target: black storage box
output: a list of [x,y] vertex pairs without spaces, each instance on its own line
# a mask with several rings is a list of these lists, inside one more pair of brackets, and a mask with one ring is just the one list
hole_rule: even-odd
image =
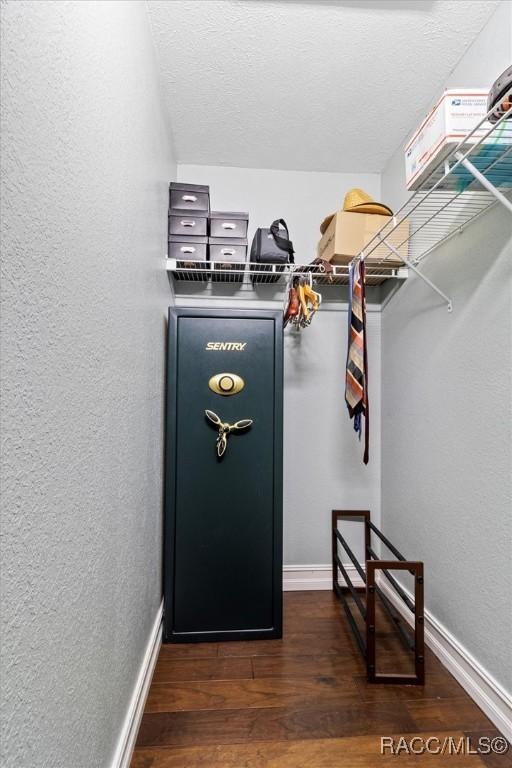
[[210,214],[210,237],[221,238],[246,238],[248,225],[249,214],[245,212],[232,212],[212,211]]
[[178,235],[187,237],[192,236],[207,236],[208,217],[205,211],[178,211],[174,210],[169,212],[169,235]]
[[[247,257],[247,238],[221,238],[209,237],[209,256],[210,262],[215,262],[215,270],[221,270],[224,272],[233,272],[229,277],[229,281],[240,282],[243,280],[243,270],[245,270],[245,264]],[[225,276],[219,276],[212,272],[212,281],[226,280]]]
[[180,211],[195,211],[193,212],[203,211],[208,214],[210,210],[209,185],[196,185],[178,182],[171,182],[169,186],[170,195],[169,212]]
[[169,236],[168,251],[169,258],[176,259],[181,267],[188,267],[186,266],[205,268],[207,267],[207,249],[208,237],[190,237],[175,235]]
[[209,245],[210,261],[216,262],[216,264],[242,263],[245,264],[247,257],[247,238],[230,239],[211,237],[208,239]]

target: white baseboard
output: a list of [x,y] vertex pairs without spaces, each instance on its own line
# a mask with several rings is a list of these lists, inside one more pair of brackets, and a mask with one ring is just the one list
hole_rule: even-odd
[[[501,733],[512,743],[512,698],[461,644],[429,611],[425,609],[425,643],[429,647],[475,702],[485,713]],[[386,580],[380,576],[378,580],[380,587],[398,611],[412,625],[414,617]],[[413,595],[404,587],[405,592],[413,600]]]
[[163,600],[157,612],[149,638],[136,682],[123,725],[112,763],[110,768],[129,768],[146,700],[162,641]]
[[[314,564],[312,565],[285,565],[283,568],[283,591],[332,590],[332,566],[329,564]],[[350,578],[355,586],[364,586],[363,582],[360,577],[354,565],[350,564],[345,567]],[[343,583],[343,578],[340,573],[340,583]]]

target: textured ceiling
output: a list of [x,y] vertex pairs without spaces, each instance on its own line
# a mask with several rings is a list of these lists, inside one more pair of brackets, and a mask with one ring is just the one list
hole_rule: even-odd
[[442,87],[445,79],[495,9],[497,2],[468,2],[464,0],[396,1],[347,0],[307,2],[300,0],[149,0],[148,6],[161,69],[164,95],[167,100],[178,162],[284,169],[379,172],[401,141],[422,116],[426,106]]

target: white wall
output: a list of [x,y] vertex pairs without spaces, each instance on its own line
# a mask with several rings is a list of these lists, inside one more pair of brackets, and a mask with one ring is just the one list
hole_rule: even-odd
[[350,174],[298,171],[288,171],[220,166],[209,166],[178,164],[178,180],[209,184],[212,210],[245,210],[250,213],[249,230],[249,246],[256,228],[269,225],[275,218],[284,218],[288,224],[296,252],[295,258],[297,263],[307,263],[316,257],[316,246],[320,237],[319,226],[326,215],[342,207],[344,194],[353,187],[361,187],[378,200],[380,193],[380,174]]
[[443,245],[421,265],[424,272],[453,297],[454,309],[451,315],[426,285],[413,278],[395,297],[382,314],[382,513],[385,532],[408,557],[426,561],[426,602],[427,608],[501,684],[512,691],[512,613],[510,608],[512,532],[512,447],[510,397],[512,382],[511,286],[512,282],[512,222],[507,210],[495,209],[457,238]]
[[[349,420],[344,401],[344,386],[347,328],[346,289],[340,286],[323,291],[325,302],[310,328],[298,334],[290,329],[285,331],[284,458],[284,563],[289,564],[321,564],[330,562],[330,511],[334,508],[371,508],[376,520],[380,520],[380,313],[370,312],[368,321],[370,376],[371,426],[370,464],[366,467],[362,463],[363,444],[359,443]],[[273,219],[281,217],[287,221],[295,248],[297,263],[307,263],[315,257],[320,223],[325,215],[341,207],[345,192],[353,186],[363,187],[378,200],[380,193],[380,177],[375,174],[337,174],[207,166],[178,165],[178,180],[210,185],[212,208],[218,210],[245,210],[250,213],[249,246],[257,226],[269,226]],[[262,285],[258,291],[234,291],[228,300],[243,306],[250,306],[251,301],[259,301],[261,306],[281,307],[283,296],[280,288]],[[180,286],[176,301],[180,305],[227,303],[225,286],[219,292]],[[355,547],[363,540],[356,529],[349,538]]]
[[149,636],[161,599],[161,504],[164,338],[169,289],[162,266],[166,243],[167,182],[174,172],[158,91],[158,79],[144,2],[38,2],[2,3],[2,192],[3,216],[2,311],[2,622],[2,766],[9,768],[102,768],[110,765]]
[[[330,563],[330,544],[331,509],[370,509],[375,523],[380,525],[380,436],[381,356],[380,351],[381,315],[377,312],[370,312],[367,318],[369,373],[370,427],[370,460],[366,467],[362,461],[364,438],[360,442],[349,419],[344,396],[348,312],[322,309],[314,321],[314,325],[299,335],[292,331],[285,331],[284,359],[284,562],[289,565]],[[344,530],[358,557],[363,561],[362,524],[344,523]]]
[[[426,560],[426,608],[501,686],[512,691],[512,614],[510,609],[512,532],[511,505],[512,434],[510,428],[510,395],[512,384],[511,282],[512,225],[509,213],[498,207],[475,222],[463,234],[446,243],[421,264],[422,270],[454,300],[454,311],[450,316],[436,295],[417,279],[412,277],[383,312],[382,320],[382,522],[390,538],[410,557]],[[446,82],[446,86],[488,86],[512,59],[512,3],[503,3]],[[382,176],[383,197],[394,206],[406,196],[403,167],[403,147],[399,147]]]

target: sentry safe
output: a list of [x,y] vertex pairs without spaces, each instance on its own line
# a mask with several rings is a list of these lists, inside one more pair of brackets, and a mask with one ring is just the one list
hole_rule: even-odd
[[169,309],[167,404],[165,531],[164,562],[164,641],[182,642],[277,638],[282,633],[282,313],[270,311]]

